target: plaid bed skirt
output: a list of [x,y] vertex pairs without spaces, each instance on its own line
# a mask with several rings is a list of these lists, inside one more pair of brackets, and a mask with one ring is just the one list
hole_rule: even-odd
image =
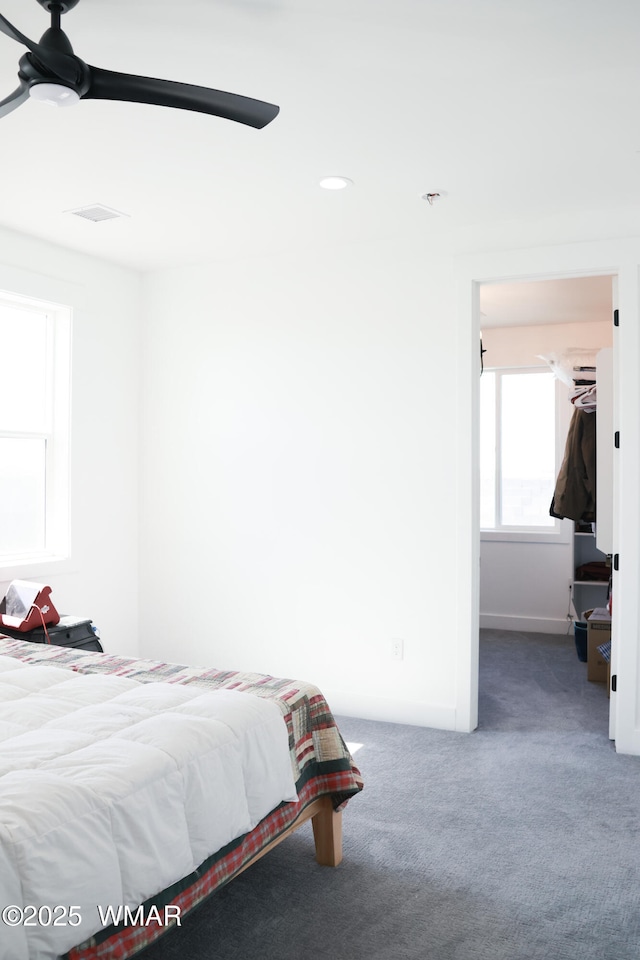
[[[250,832],[211,856],[192,874],[145,903],[145,917],[153,904],[161,911],[168,905],[179,906],[181,917],[230,880],[262,849],[283,833],[312,801],[322,796],[330,796],[337,811],[363,788],[362,778],[351,757],[323,695],[312,684],[257,674],[187,666],[145,659],[136,659],[0,637],[0,655],[12,657],[30,664],[55,665],[79,672],[125,676],[140,682],[163,682],[195,685],[207,690],[237,690],[272,700],[281,710],[288,728],[290,756],[299,799],[298,803],[283,803]],[[67,960],[126,960],[171,928],[149,922],[139,926],[114,925],[106,928],[66,954]]]

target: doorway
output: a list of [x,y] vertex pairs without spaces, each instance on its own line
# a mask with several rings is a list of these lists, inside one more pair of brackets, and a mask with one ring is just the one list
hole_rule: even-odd
[[615,722],[615,747],[619,752],[640,755],[640,596],[636,586],[640,581],[640,463],[640,379],[636,373],[640,356],[640,238],[630,238],[553,244],[459,256],[455,268],[460,339],[459,372],[459,398],[461,403],[456,436],[456,455],[460,479],[456,504],[457,526],[455,539],[458,562],[459,604],[457,612],[456,651],[456,730],[472,731],[478,724],[478,686],[480,549],[479,494],[477,478],[479,381],[480,284],[607,275],[616,276],[621,324],[614,332],[614,426],[623,439],[615,454],[615,476],[613,506],[614,548],[621,561],[614,575],[613,633],[616,638],[612,655],[612,671],[618,679],[617,690],[610,703]]
[[[573,364],[594,365],[598,351],[613,345],[612,309],[613,305],[612,279],[611,275],[480,285],[480,292],[484,374],[481,410],[491,405],[491,378],[508,386],[500,406],[496,401],[494,436],[481,436],[480,469],[497,498],[498,508],[481,509],[481,547],[480,626],[536,632],[561,633],[567,630],[569,603],[581,601],[568,589],[572,584],[573,523],[550,517],[549,510],[573,409],[566,380],[571,378]],[[495,448],[499,456],[487,464],[487,457]]]
[[[590,378],[599,350],[613,346],[613,277],[609,274],[600,275],[479,284],[482,355],[480,390],[480,436],[478,468],[480,472],[480,563],[479,624],[487,643],[524,642],[537,644],[541,655],[552,652],[554,639],[564,658],[573,645],[573,625],[588,605],[604,606],[607,583],[586,590],[574,577],[576,543],[574,519],[552,517],[549,510],[571,420],[576,392],[595,423],[595,391],[573,383]],[[586,671],[575,654],[575,663],[567,662],[567,676],[581,682]],[[585,369],[579,375],[573,370],[577,365]]]

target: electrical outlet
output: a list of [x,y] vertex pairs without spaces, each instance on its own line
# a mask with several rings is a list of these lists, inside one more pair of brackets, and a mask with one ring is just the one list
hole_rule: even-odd
[[391,655],[392,659],[399,660],[403,659],[404,652],[404,648],[403,639],[396,638],[391,640]]

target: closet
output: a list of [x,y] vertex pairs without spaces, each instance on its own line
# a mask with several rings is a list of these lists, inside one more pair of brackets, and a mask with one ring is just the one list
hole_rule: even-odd
[[[596,464],[602,496],[599,496],[597,534],[576,528],[572,520],[558,521],[556,535],[502,538],[483,530],[481,536],[480,626],[495,629],[572,635],[574,620],[586,610],[606,603],[607,587],[587,583],[576,586],[575,567],[611,553],[611,464],[606,469]],[[484,368],[514,368],[549,364],[543,357],[575,348],[590,351],[597,358],[599,382],[602,347],[611,359],[613,282],[610,276],[571,279],[482,285],[480,296]],[[556,430],[560,463],[572,412],[568,387],[558,381],[558,419]],[[607,414],[596,408],[598,436],[611,435],[610,404],[606,404]],[[607,450],[611,461],[613,438],[598,442],[597,451]],[[598,389],[604,394],[611,391],[598,383]],[[607,536],[604,547],[601,534]],[[553,492],[553,479],[548,502]],[[606,425],[599,422],[604,415]]]
[[596,352],[572,348],[549,361],[554,373],[568,387],[568,399],[574,408],[567,436],[563,461],[558,474],[551,510],[554,516],[572,520],[573,571],[572,600],[577,621],[585,620],[585,611],[605,608],[610,592],[613,513],[612,469],[613,465],[612,407],[613,381],[612,375],[613,351],[609,347]]

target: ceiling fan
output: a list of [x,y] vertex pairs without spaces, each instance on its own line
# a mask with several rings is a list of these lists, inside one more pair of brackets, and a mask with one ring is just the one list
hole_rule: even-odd
[[0,103],[0,117],[7,115],[23,103],[29,96],[59,106],[70,105],[82,99],[96,99],[135,102],[172,107],[210,114],[258,128],[266,126],[279,112],[279,106],[243,96],[189,84],[109,71],[88,65],[74,54],[72,46],[60,25],[61,15],[75,7],[79,0],[37,0],[51,15],[51,25],[37,43],[24,36],[0,13],[0,32],[29,48],[19,61],[19,87]]

